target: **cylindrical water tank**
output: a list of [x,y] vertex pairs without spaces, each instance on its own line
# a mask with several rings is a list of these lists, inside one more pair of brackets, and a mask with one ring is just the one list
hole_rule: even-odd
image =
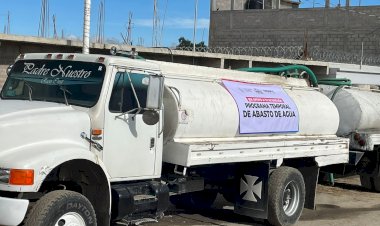
[[[172,78],[168,76],[165,81],[164,104],[164,142],[179,138],[230,138],[244,136],[261,136],[276,135],[279,133],[267,134],[240,134],[239,129],[240,123],[238,106],[234,98],[219,80],[206,80],[191,78]],[[280,133],[280,135],[297,135],[301,136],[316,135],[335,135],[337,131],[339,123],[339,115],[336,108],[329,98],[317,90],[307,87],[290,87],[288,86],[283,89],[293,101],[298,109],[299,119],[299,131],[295,133]],[[254,75],[250,75],[253,77],[252,82],[254,82]]]
[[[380,92],[376,91],[366,90],[355,88],[344,88],[336,91],[333,101],[339,111],[340,119],[339,127],[337,135],[340,136],[346,136],[353,132],[357,131],[370,130],[380,130]],[[332,94],[330,91],[330,97]],[[336,86],[334,90],[337,88]]]

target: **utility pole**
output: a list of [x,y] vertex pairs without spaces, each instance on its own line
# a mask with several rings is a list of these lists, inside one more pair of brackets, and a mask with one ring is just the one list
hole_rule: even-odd
[[54,13],[53,17],[53,21],[54,35],[53,34],[54,39],[58,39],[58,36],[56,26],[56,17]]
[[125,44],[129,45],[132,45],[132,21],[133,13],[131,12],[129,12],[129,17],[127,31],[127,36],[126,41],[127,43]]
[[194,24],[193,39],[193,52],[197,51],[196,50],[196,38],[197,22],[198,6],[198,0],[195,0],[195,4],[194,19]]
[[346,6],[347,8],[350,7],[350,0],[346,0]]
[[160,44],[158,38],[159,38],[160,20],[159,13],[158,4],[157,0],[154,0],[153,11],[153,27],[152,42],[152,46],[154,47],[158,47]]
[[281,0],[277,0],[276,3],[276,9],[280,9],[281,7]]
[[7,28],[7,34],[10,34],[10,13],[8,10],[7,25],[8,23]]
[[97,26],[96,41],[98,43],[103,43],[104,41],[104,30],[105,12],[105,1],[103,0],[99,3],[98,22]]
[[330,0],[325,0],[325,8],[330,8]]
[[89,54],[90,38],[90,23],[91,5],[91,0],[84,0],[84,17],[83,36],[83,46],[82,53],[85,54]]

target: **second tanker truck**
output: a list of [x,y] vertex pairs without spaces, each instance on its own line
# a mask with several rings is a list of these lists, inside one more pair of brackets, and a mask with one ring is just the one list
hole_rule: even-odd
[[350,139],[350,160],[349,164],[339,165],[327,167],[324,170],[328,172],[333,172],[344,175],[349,175],[356,174],[360,175],[361,185],[366,188],[380,193],[380,91],[378,87],[369,85],[367,86],[354,87],[350,85],[343,85],[335,86],[321,85],[322,90],[333,102],[336,106],[339,112],[340,120],[337,135],[341,137],[346,137]]

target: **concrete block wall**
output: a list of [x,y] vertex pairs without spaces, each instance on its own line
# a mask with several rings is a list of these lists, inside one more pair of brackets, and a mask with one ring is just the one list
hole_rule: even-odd
[[360,53],[362,41],[364,45],[364,52],[367,54],[380,54],[380,16],[380,6],[369,6],[365,7],[352,7],[348,10],[341,8],[286,9],[276,10],[277,9],[255,10],[237,10],[215,11],[211,11],[209,45],[212,47],[218,47],[225,46],[229,47],[280,46],[303,46],[305,42],[305,34],[307,34],[308,46],[313,46],[328,50]]
[[[238,68],[256,66],[265,66],[272,67],[280,65],[297,64],[305,65],[312,69],[316,74],[326,75],[328,71],[328,64],[323,62],[284,59],[265,57],[244,56],[227,54],[200,52],[173,50],[169,50],[165,48],[148,48],[136,46],[138,54],[146,59],[165,61],[186,64],[206,66],[210,67],[234,69]],[[0,88],[6,78],[6,70],[10,64],[12,64],[18,55],[24,53],[38,52],[47,53],[81,53],[83,43],[69,40],[60,40],[39,38],[28,36],[20,36],[0,34]],[[101,44],[91,43],[90,53],[95,54],[103,54],[108,55],[110,48],[114,45],[108,44]],[[131,46],[122,45],[116,47],[120,50],[131,50]]]
[[1,89],[1,88],[3,85],[6,79],[6,71],[8,67],[9,66],[4,65],[0,65],[0,76],[1,74],[0,79],[0,91]]
[[211,0],[211,11],[220,11],[229,10],[233,9],[231,8],[231,4],[233,4],[231,0],[218,1],[216,0]]
[[[211,11],[216,11],[235,10],[244,10],[246,3],[250,0],[211,0]],[[266,0],[264,2],[265,6],[263,7],[266,9],[276,9],[278,6],[279,1],[280,1],[280,8],[298,8],[298,4],[294,4],[287,0]]]

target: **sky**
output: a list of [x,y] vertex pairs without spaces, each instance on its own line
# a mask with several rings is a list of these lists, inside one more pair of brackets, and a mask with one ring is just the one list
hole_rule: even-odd
[[[133,12],[132,23],[132,44],[135,45],[141,44],[145,46],[152,46],[153,6],[153,0],[105,0],[105,27],[104,32],[106,42],[123,42],[121,32],[126,37],[129,12]],[[195,6],[195,0],[158,0],[158,12],[161,23],[165,25],[160,30],[157,40],[161,40],[160,45],[171,47],[176,45],[180,36],[193,41],[194,12]],[[38,36],[42,0],[0,0],[0,32],[3,32],[6,25],[8,12],[10,12],[10,34]],[[62,36],[62,31],[66,38],[73,39],[82,39],[83,17],[84,0],[49,0],[49,9],[50,17],[56,14],[56,24],[58,36]],[[198,0],[198,18],[196,42],[204,41],[208,43],[208,32],[210,12],[210,0]],[[99,5],[101,0],[92,0],[91,9],[91,36],[93,40],[96,36]],[[324,0],[301,0],[301,7],[320,7],[324,6]],[[380,5],[380,0],[351,0],[351,5]],[[331,6],[336,6],[340,1],[343,6],[346,0],[331,0]],[[49,36],[53,38],[53,23],[50,19]]]

